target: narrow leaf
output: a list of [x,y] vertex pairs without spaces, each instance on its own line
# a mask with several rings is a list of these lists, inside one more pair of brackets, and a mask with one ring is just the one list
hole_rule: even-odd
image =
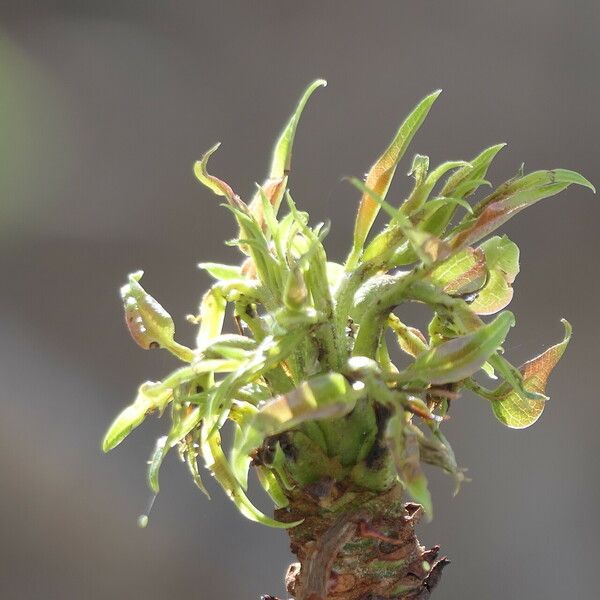
[[419,443],[418,438],[411,424],[403,422],[403,415],[395,414],[388,421],[385,436],[401,482],[415,502],[421,504],[426,515],[431,519],[433,511],[431,496],[428,487],[427,480],[421,469]]
[[517,213],[543,199],[557,194],[573,183],[590,187],[590,183],[577,173],[561,169],[546,171],[538,171],[506,182],[502,185],[492,194],[475,207],[473,216],[466,219],[456,228],[455,233],[450,240],[450,245],[456,249],[475,243],[499,227]]
[[203,270],[207,271],[214,279],[221,280],[234,280],[243,278],[241,267],[216,263],[204,262],[206,263],[199,263],[198,267]]
[[140,386],[134,403],[127,407],[118,415],[109,428],[105,436],[102,444],[102,448],[104,452],[110,451],[124,440],[129,434],[134,429],[142,423],[147,415],[153,412],[162,412],[165,408],[172,397],[172,390],[166,387],[160,382],[155,382],[147,381]]
[[[391,143],[371,168],[365,179],[365,185],[384,199],[390,186],[396,167],[406,150],[410,142],[424,121],[431,107],[441,92],[436,91],[422,100],[403,122]],[[354,232],[353,249],[346,266],[347,270],[354,269],[358,261],[366,239],[380,208],[378,203],[374,201],[369,194],[363,194],[360,203],[356,219]]]
[[270,518],[257,509],[248,498],[231,470],[231,468],[222,451],[220,435],[216,433],[207,438],[202,444],[202,453],[205,459],[206,466],[212,473],[217,481],[221,486],[229,497],[234,503],[242,515],[251,520],[271,527],[280,528],[290,528],[298,525],[303,521],[297,521],[289,523],[284,523]]

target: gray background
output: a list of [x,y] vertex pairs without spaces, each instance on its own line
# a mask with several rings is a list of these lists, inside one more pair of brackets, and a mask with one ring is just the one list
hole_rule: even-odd
[[[157,379],[175,364],[166,355],[138,350],[124,329],[117,291],[127,272],[144,267],[146,284],[176,318],[180,339],[194,339],[183,315],[193,312],[206,280],[194,267],[199,260],[233,259],[220,240],[235,233],[229,214],[192,178],[191,163],[218,139],[224,143],[213,165],[244,196],[265,173],[272,142],[304,85],[319,75],[330,82],[314,96],[299,128],[291,183],[297,202],[311,211],[313,220],[334,219],[328,245],[332,259],[342,259],[348,246],[357,195],[340,176],[364,173],[416,100],[439,86],[445,90],[409,151],[429,154],[433,162],[470,157],[493,142],[510,142],[489,173],[496,184],[514,173],[523,160],[529,169],[558,166],[577,169],[599,184],[600,4],[596,1],[201,2],[4,1],[0,2],[0,324],[0,597],[10,599],[257,599],[260,593],[283,594],[282,574],[289,559],[286,536],[243,520],[211,481],[212,503],[197,492],[174,457],[162,468],[162,490],[147,530],[136,529],[136,517],[146,505],[145,463],[154,438],[166,425],[153,420],[110,456],[101,456],[98,443],[108,423],[144,379]],[[449,481],[434,474],[436,520],[420,529],[425,543],[440,543],[452,559],[437,599],[595,598],[599,506],[597,414],[598,199],[582,188],[574,188],[521,214],[504,229],[522,248],[522,269],[512,307],[519,321],[507,344],[508,358],[519,363],[561,337],[560,316],[572,320],[575,338],[549,388],[552,400],[540,422],[528,432],[509,431],[496,422],[484,402],[466,396],[457,403],[447,433],[473,481],[453,500]],[[408,184],[409,155],[399,170],[391,197],[398,200]]]

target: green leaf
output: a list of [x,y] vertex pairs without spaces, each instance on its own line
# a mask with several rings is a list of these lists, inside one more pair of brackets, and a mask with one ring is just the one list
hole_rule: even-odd
[[286,187],[288,175],[290,171],[293,145],[297,126],[304,108],[314,91],[320,87],[326,86],[327,82],[321,78],[310,84],[301,97],[298,104],[281,133],[274,147],[269,177],[254,196],[249,206],[257,221],[264,230],[266,225],[265,216],[265,207],[261,195],[267,200],[272,210],[273,215],[277,214]]
[[265,491],[273,501],[277,508],[283,508],[289,505],[289,501],[284,492],[275,474],[269,469],[261,466],[257,466],[256,471],[259,482]]
[[183,361],[190,362],[194,356],[192,350],[181,345],[174,341],[175,326],[172,318],[160,304],[142,288],[139,282],[143,274],[143,270],[129,275],[129,283],[121,287],[121,295],[124,304],[125,318],[128,329],[135,342],[144,349],[149,349],[162,347],[168,350]]
[[142,423],[147,415],[153,412],[162,412],[165,408],[172,397],[172,390],[166,387],[160,382],[155,382],[147,381],[140,386],[134,403],[127,407],[118,415],[109,428],[105,436],[102,444],[102,448],[104,452],[110,451],[124,440],[133,430]]
[[453,450],[447,440],[439,430],[434,431],[433,435],[429,437],[424,434],[419,428],[413,427],[418,439],[420,460],[424,463],[439,467],[454,478],[455,484],[455,490],[454,494],[458,493],[461,485],[465,480],[463,469],[458,468]]
[[148,475],[148,482],[151,489],[157,494],[159,490],[158,477],[158,473],[161,465],[168,450],[167,441],[167,436],[161,436],[157,440],[149,462]]
[[248,357],[250,352],[254,351],[257,346],[257,342],[253,339],[242,335],[234,334],[222,334],[211,339],[209,343],[204,348],[202,352],[205,358],[209,359],[214,358],[221,358],[237,360],[241,361]]
[[270,518],[257,509],[248,498],[234,475],[229,464],[224,455],[221,446],[221,439],[219,434],[215,433],[203,441],[202,446],[202,453],[205,459],[206,466],[212,473],[217,481],[242,514],[247,518],[253,521],[275,528],[291,528],[299,525],[302,521],[298,521],[287,523],[280,522]]
[[364,183],[356,178],[348,178],[351,183],[384,209],[392,218],[393,226],[389,227],[372,241],[365,250],[362,258],[363,262],[384,263],[386,257],[391,256],[397,247],[399,234],[406,239],[417,257],[425,264],[430,264],[441,259],[449,253],[449,247],[440,239],[415,227],[409,219],[398,210],[394,208],[373,190]]
[[303,94],[295,110],[282,132],[275,146],[271,165],[270,174],[270,178],[281,177],[289,172],[291,165],[291,160],[293,144],[297,126],[303,110],[313,92],[320,87],[325,87],[328,83],[322,79],[317,79],[309,85]]
[[479,291],[476,298],[470,305],[471,310],[478,314],[485,315],[493,314],[506,307],[512,299],[513,295],[512,285],[519,271],[519,250],[516,244],[504,236],[500,237],[494,236],[479,246],[479,250],[485,254],[485,262],[488,273],[487,281]]
[[199,311],[200,319],[200,325],[196,340],[196,343],[199,350],[203,350],[210,341],[221,333],[224,319],[226,304],[225,300],[220,292],[212,288],[204,294],[201,302]]
[[399,379],[407,381],[418,380],[433,384],[440,384],[456,382],[470,376],[480,369],[490,356],[503,342],[509,330],[514,324],[514,317],[511,312],[507,311],[502,313],[491,323],[470,334],[452,339],[442,343],[420,354],[412,365],[398,375]]
[[467,247],[459,252],[454,254],[448,259],[442,263],[432,271],[430,275],[431,281],[445,292],[451,295],[459,296],[472,293],[482,288],[486,281],[487,276],[485,255],[482,250]]
[[202,480],[198,466],[198,462],[199,452],[198,448],[199,440],[196,435],[192,434],[186,439],[185,448],[185,457],[187,466],[193,481],[196,486],[210,500],[210,496]]
[[167,436],[164,436],[158,439],[153,454],[149,463],[148,476],[149,485],[153,492],[159,494],[159,484],[158,477],[160,468],[165,457],[169,450],[179,443],[194,429],[198,427],[206,410],[205,404],[194,408],[186,407],[186,413],[182,418],[178,418],[173,424]]
[[501,143],[486,149],[473,159],[466,165],[451,175],[443,187],[440,193],[443,196],[464,198],[472,194],[482,183],[486,183],[484,178],[491,163],[498,153],[507,144]]
[[427,479],[421,469],[419,443],[415,427],[408,423],[403,422],[404,418],[402,414],[395,414],[388,420],[385,437],[389,447],[401,482],[413,500],[422,506],[426,515],[431,518],[433,514],[432,500],[428,487]]
[[[392,142],[371,168],[365,179],[365,185],[383,199],[385,199],[398,163],[404,154],[410,142],[424,121],[431,107],[441,92],[436,91],[422,100],[408,116],[398,130]],[[351,270],[356,267],[366,239],[381,206],[368,194],[363,194],[356,218],[352,251],[346,263],[346,269]]]
[[[431,192],[441,177],[450,170],[462,167],[470,167],[471,165],[464,161],[453,161],[444,163],[432,171],[426,178],[423,176],[416,180],[415,186],[409,197],[400,208],[402,213],[409,216],[421,209],[426,202]],[[429,163],[427,162],[427,168]]]
[[[519,429],[528,427],[537,421],[541,415],[545,406],[545,401],[531,399],[515,390],[507,383],[502,383],[493,393],[491,397],[491,404],[494,414],[499,420],[510,428]],[[539,356],[523,364],[520,368],[526,390],[540,394],[545,394],[546,383],[552,371],[562,356],[571,338],[572,328],[566,320],[561,320],[565,329],[564,339],[559,343],[549,348]]]
[[413,357],[417,356],[428,349],[428,344],[422,332],[416,328],[408,326],[401,322],[399,318],[392,313],[388,318],[388,324],[392,330],[396,335],[399,347],[407,354]]
[[241,267],[216,263],[205,262],[197,264],[199,268],[208,272],[214,279],[221,280],[234,280],[243,278],[242,270]]
[[272,399],[262,406],[245,427],[245,435],[242,445],[233,448],[232,452],[234,471],[239,479],[244,477],[243,471],[245,458],[254,449],[259,447],[265,438],[293,428],[304,422],[343,416],[349,413],[353,408],[359,393],[352,388],[344,376],[338,373],[328,373],[304,382],[298,387],[289,392]]
[[538,171],[507,181],[475,207],[473,216],[466,218],[455,230],[450,239],[450,245],[455,249],[462,248],[478,241],[499,227],[517,213],[543,199],[557,194],[573,183],[593,189],[590,183],[578,173],[562,169]]

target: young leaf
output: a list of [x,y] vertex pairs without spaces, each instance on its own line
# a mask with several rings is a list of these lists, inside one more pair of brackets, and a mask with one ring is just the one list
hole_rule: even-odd
[[155,494],[159,494],[159,483],[158,476],[161,465],[169,450],[177,444],[183,441],[193,429],[197,428],[201,421],[206,409],[205,404],[194,408],[186,407],[186,414],[174,422],[167,436],[159,438],[149,464],[148,475],[148,480],[150,488]]
[[424,264],[430,264],[444,258],[450,251],[449,247],[440,239],[415,227],[410,220],[397,209],[388,204],[383,198],[361,181],[356,178],[349,178],[350,182],[389,214],[394,225],[389,227],[380,234],[367,246],[362,257],[363,262],[384,263],[386,258],[394,252],[398,244],[398,238],[407,240],[413,252]]
[[317,79],[309,85],[303,94],[295,110],[282,132],[276,144],[274,149],[270,172],[270,178],[281,177],[290,171],[293,143],[296,130],[300,117],[305,106],[313,92],[320,87],[325,87],[328,83],[322,79]]
[[426,478],[421,469],[420,462],[420,455],[418,438],[415,432],[416,428],[409,423],[403,423],[404,417],[400,414],[394,414],[388,421],[385,436],[401,482],[414,501],[422,505],[426,515],[431,518],[433,513],[432,502]]
[[[508,383],[504,383],[495,390],[490,398],[493,412],[498,419],[510,428],[519,429],[528,427],[537,421],[543,412],[545,401],[529,399],[511,387]],[[571,338],[572,329],[569,323],[563,318],[562,322],[565,329],[564,339],[559,343],[549,348],[539,356],[523,364],[520,368],[523,377],[524,387],[529,391],[544,394],[547,381],[552,371],[562,356]]]
[[216,151],[220,147],[220,143],[217,143],[204,154],[200,161],[196,161],[194,165],[194,174],[199,181],[214,193],[219,196],[223,196],[227,199],[228,203],[237,208],[248,212],[248,208],[245,204],[227,183],[216,177],[208,173],[207,168],[207,164],[209,159]]
[[211,289],[205,293],[202,299],[199,312],[200,318],[200,325],[196,340],[196,343],[199,350],[203,350],[210,341],[221,333],[223,325],[226,303],[222,295],[214,288]]
[[143,270],[129,275],[129,283],[121,287],[121,295],[124,304],[125,318],[127,326],[131,335],[138,345],[145,349],[162,347],[168,350],[183,361],[189,362],[193,360],[194,354],[190,349],[183,346],[174,341],[175,326],[172,318],[160,304],[142,288],[139,282],[143,274]]
[[468,247],[453,255],[433,270],[430,276],[433,283],[440,287],[445,293],[455,296],[460,296],[472,293],[482,288],[486,281],[487,276],[485,255],[482,250]]
[[485,183],[484,178],[491,163],[498,153],[506,144],[502,143],[486,149],[464,166],[450,176],[440,192],[442,196],[465,198],[470,195],[483,183]]
[[252,450],[260,446],[265,438],[293,428],[306,421],[343,416],[351,411],[356,401],[357,395],[344,376],[338,373],[329,373],[304,382],[298,387],[286,394],[278,396],[261,407],[248,424],[243,445],[234,449],[236,456],[245,456]]
[[204,262],[206,263],[199,263],[198,267],[203,270],[207,271],[214,279],[221,280],[234,280],[243,278],[241,267],[216,263]]
[[476,297],[470,305],[471,310],[480,315],[486,315],[493,314],[506,307],[512,299],[513,295],[512,285],[519,271],[519,250],[516,244],[504,236],[500,237],[494,236],[479,246],[479,250],[485,254],[485,263],[488,274],[486,283],[478,292]]
[[[464,161],[452,161],[444,163],[436,168],[425,178],[417,179],[415,186],[409,197],[401,206],[400,211],[405,215],[409,216],[421,209],[426,202],[431,192],[441,177],[450,170],[462,167],[471,167],[470,164]],[[413,170],[415,169],[413,164]]]
[[478,241],[493,231],[523,209],[534,204],[540,200],[557,194],[572,184],[579,184],[594,190],[592,184],[576,172],[561,169],[545,171],[537,171],[521,177],[507,181],[494,192],[475,207],[473,216],[469,217],[455,229],[454,235],[450,237],[450,245],[455,249],[463,248]]
[[419,452],[421,462],[439,467],[454,478],[455,484],[455,489],[454,494],[458,493],[461,485],[465,480],[464,472],[457,465],[454,453],[450,445],[439,429],[435,431],[432,436],[428,437],[419,429],[415,426],[413,429],[418,439],[419,445]]
[[421,331],[413,327],[408,326],[401,322],[399,318],[392,313],[388,318],[388,324],[397,337],[398,344],[405,353],[413,357],[417,356],[429,348],[427,342]]
[[[422,100],[403,122],[391,143],[371,168],[365,179],[365,185],[384,200],[389,188],[398,163],[402,157],[412,139],[425,119],[431,107],[441,92],[436,91]],[[351,270],[356,267],[366,239],[376,217],[380,207],[369,194],[363,194],[360,203],[356,219],[352,251],[347,261],[346,269]]]
[[298,525],[303,521],[298,521],[287,523],[280,522],[270,518],[257,509],[248,498],[231,470],[231,468],[224,455],[221,446],[221,439],[219,433],[215,433],[207,438],[202,444],[202,453],[205,459],[206,466],[212,473],[217,481],[221,486],[229,497],[234,503],[242,515],[251,520],[271,527],[280,528],[290,528]]
[[452,339],[428,350],[419,355],[413,364],[399,374],[398,378],[405,381],[414,380],[419,380],[434,384],[441,384],[459,381],[473,374],[482,367],[489,357],[503,342],[509,330],[514,324],[514,317],[511,312],[507,311],[502,313],[491,323],[470,334]]
[[291,168],[292,149],[297,126],[304,108],[310,97],[317,88],[327,86],[327,81],[319,79],[309,85],[300,99],[297,106],[280,135],[274,147],[269,177],[254,196],[249,206],[251,211],[262,228],[265,226],[264,206],[261,200],[261,191],[272,207],[273,215],[277,214],[287,183],[287,178]]
[[142,423],[147,415],[153,412],[162,412],[165,408],[172,397],[172,390],[164,385],[160,382],[155,382],[147,381],[140,386],[134,403],[127,407],[118,415],[109,428],[105,436],[102,444],[102,448],[104,452],[110,451],[124,440],[129,434],[134,429]]

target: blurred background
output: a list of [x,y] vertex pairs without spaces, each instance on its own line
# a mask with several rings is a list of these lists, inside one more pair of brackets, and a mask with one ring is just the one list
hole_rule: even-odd
[[[600,5],[597,1],[524,0],[518,3],[465,1],[294,2],[126,1],[0,1],[0,405],[0,599],[257,599],[262,592],[284,596],[283,573],[290,559],[286,535],[245,521],[211,481],[212,502],[199,494],[173,455],[162,468],[161,491],[146,531],[136,528],[136,516],[146,510],[145,464],[154,440],[167,424],[153,419],[108,457],[98,447],[107,425],[145,379],[158,379],[175,365],[167,355],[139,350],[123,325],[118,289],[130,271],[145,268],[145,285],[175,317],[180,340],[192,343],[194,332],[183,316],[194,311],[207,280],[195,267],[200,260],[237,260],[221,241],[235,234],[230,215],[193,179],[191,163],[216,141],[223,142],[212,168],[245,197],[265,175],[272,143],[304,86],[319,75],[330,82],[312,98],[297,134],[291,183],[296,201],[316,220],[333,219],[328,245],[332,260],[345,257],[358,195],[341,177],[364,173],[418,99],[437,87],[445,89],[397,173],[390,197],[398,200],[410,183],[404,175],[415,152],[428,154],[434,164],[446,159],[468,159],[494,142],[510,142],[488,174],[495,184],[513,175],[524,160],[527,168],[575,168],[599,185]],[[598,198],[582,188],[574,188],[525,212],[503,228],[523,251],[513,308],[518,322],[507,343],[507,356],[518,364],[561,338],[560,316],[572,320],[575,338],[548,387],[552,398],[542,419],[530,431],[511,431],[498,424],[485,402],[466,396],[456,403],[446,433],[473,481],[452,499],[450,481],[433,473],[436,519],[419,530],[424,543],[440,543],[453,562],[434,598],[441,600],[595,598],[600,503],[597,369],[598,365]]]

